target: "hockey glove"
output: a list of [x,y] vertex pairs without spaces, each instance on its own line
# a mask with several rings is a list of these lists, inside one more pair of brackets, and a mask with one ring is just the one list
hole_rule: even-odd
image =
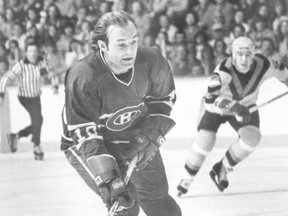
[[120,171],[117,165],[115,158],[109,155],[99,155],[88,158],[87,161],[88,166],[95,177],[94,180],[97,185],[99,189],[100,195],[103,201],[106,205],[109,210],[115,201],[118,201],[122,208],[120,209],[123,211],[132,207],[134,202],[128,189],[124,182]]
[[237,102],[231,106],[230,111],[235,114],[235,118],[238,119],[236,120],[244,124],[249,123],[251,119],[251,115],[248,108],[245,106],[240,104],[240,103]]
[[138,155],[138,160],[136,169],[139,170],[144,169],[153,158],[157,152],[160,147],[164,144],[165,140],[165,135],[175,126],[175,122],[167,116],[161,115],[152,115],[148,116],[140,132],[135,136],[131,139],[130,144],[131,142],[131,147],[126,151],[121,153],[123,160],[131,160],[134,156]]

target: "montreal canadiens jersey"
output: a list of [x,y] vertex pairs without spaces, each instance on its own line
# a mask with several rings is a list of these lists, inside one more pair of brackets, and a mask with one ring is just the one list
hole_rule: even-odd
[[235,100],[248,107],[256,104],[261,84],[266,80],[272,77],[275,77],[281,81],[287,84],[288,78],[288,72],[287,68],[283,65],[275,61],[269,59],[260,54],[255,54],[253,60],[250,71],[245,74],[239,73],[236,69],[232,62],[232,57],[229,57],[224,60],[216,67],[214,72],[209,82],[207,94],[205,96],[205,106],[208,111],[213,112],[217,112],[214,103],[217,98],[232,100]]
[[161,114],[169,116],[176,99],[174,79],[168,63],[156,48],[149,48],[139,47],[134,67],[131,69],[131,77],[125,82],[117,78],[110,70],[100,51],[90,54],[75,64],[67,71],[65,79],[65,105],[63,111],[63,132],[61,149],[64,150],[75,144],[77,148],[81,148],[82,143],[88,140],[91,144],[92,148],[97,148],[100,150],[95,154],[105,153],[105,145],[112,145],[125,144],[140,129],[144,119],[150,114]]

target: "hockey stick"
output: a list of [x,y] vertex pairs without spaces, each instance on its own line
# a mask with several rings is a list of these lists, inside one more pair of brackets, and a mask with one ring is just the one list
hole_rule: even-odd
[[258,110],[262,107],[266,105],[271,103],[272,102],[281,98],[288,94],[288,91],[287,91],[283,93],[268,100],[258,105],[254,106],[249,109],[249,112],[252,113]]
[[[128,168],[125,175],[123,180],[126,185],[127,185],[133,172],[135,167],[136,167],[137,159],[138,161],[138,157],[136,154],[136,156],[132,158],[130,164],[129,162]],[[119,204],[118,200],[117,202],[116,200],[111,207],[109,211],[107,216],[114,216],[118,208]]]

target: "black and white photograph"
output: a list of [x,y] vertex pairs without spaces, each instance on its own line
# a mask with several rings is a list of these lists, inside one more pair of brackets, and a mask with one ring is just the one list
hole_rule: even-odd
[[206,216],[288,216],[288,0],[0,0],[0,216]]

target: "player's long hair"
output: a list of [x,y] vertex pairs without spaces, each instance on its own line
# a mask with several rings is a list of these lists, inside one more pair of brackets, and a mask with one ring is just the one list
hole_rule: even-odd
[[108,42],[107,29],[111,26],[125,26],[130,22],[131,22],[136,26],[135,22],[131,16],[127,13],[123,11],[116,11],[112,12],[109,12],[105,14],[99,19],[94,28],[93,33],[91,37],[91,48],[95,51],[99,49],[97,41],[100,40],[104,41],[107,45],[108,47]]

